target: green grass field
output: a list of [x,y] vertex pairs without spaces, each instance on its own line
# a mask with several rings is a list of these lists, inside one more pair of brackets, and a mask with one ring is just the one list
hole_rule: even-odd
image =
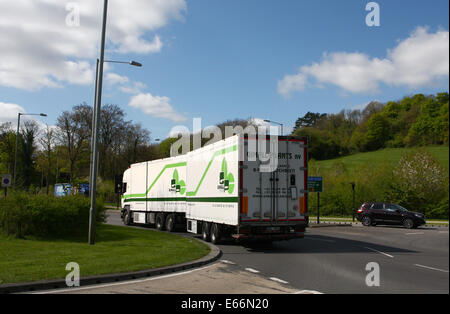
[[150,230],[130,228],[118,226],[103,225],[98,228],[98,234],[95,246],[88,246],[86,238],[76,238],[64,240],[52,239],[19,239],[0,235],[0,284],[19,282],[25,282],[49,279],[64,279],[68,273],[65,269],[67,263],[76,261],[80,266],[80,276],[84,276],[141,270],[155,268],[182,263],[200,258],[208,254],[210,250],[208,246],[198,241],[168,233],[163,233]]
[[[343,162],[348,170],[350,171],[363,165],[368,163],[373,164],[374,167],[380,166],[384,164],[390,167],[394,167],[399,161],[402,155],[406,152],[410,152],[416,150],[413,148],[392,148],[388,149],[380,150],[374,152],[360,153],[340,158],[322,161],[315,161],[313,164],[323,170],[331,169],[335,162]],[[449,146],[431,146],[424,148],[438,160],[447,171],[449,170]]]

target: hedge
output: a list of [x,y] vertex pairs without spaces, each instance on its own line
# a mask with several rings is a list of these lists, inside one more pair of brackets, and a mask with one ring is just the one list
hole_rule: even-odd
[[[0,227],[4,233],[21,238],[28,236],[36,236],[40,237],[53,236],[62,237],[72,235],[87,234],[89,222],[90,199],[83,196],[74,196],[58,197],[43,195],[36,195],[23,192],[12,193],[7,197],[0,200]],[[96,208],[96,225],[105,221],[105,210],[102,201],[98,201]]]

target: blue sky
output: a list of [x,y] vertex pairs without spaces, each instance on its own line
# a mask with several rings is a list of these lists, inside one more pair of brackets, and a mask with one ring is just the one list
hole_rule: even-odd
[[[115,5],[110,5],[110,40],[107,44],[107,59],[136,60],[144,64],[141,69],[122,65],[107,66],[102,102],[119,104],[131,120],[138,122],[151,131],[153,138],[165,138],[173,126],[182,124],[192,129],[192,118],[201,116],[203,127],[236,118],[252,118],[270,119],[284,123],[286,127],[292,127],[296,119],[309,111],[331,113],[360,106],[374,100],[386,101],[395,100],[414,93],[430,94],[448,90],[448,56],[449,2],[443,0],[379,1],[381,27],[368,27],[365,22],[367,12],[364,7],[371,1],[353,0],[340,1],[260,0],[172,0],[162,9],[158,6],[153,16],[144,10],[133,13],[132,19],[142,22],[128,28],[138,34],[137,38],[154,45],[158,48],[133,47],[127,50],[128,38],[120,26],[114,26]],[[62,38],[41,35],[38,42],[19,53],[27,60],[27,68],[37,67],[35,71],[17,74],[17,83],[10,83],[9,77],[24,69],[14,68],[12,54],[18,55],[16,50],[0,53],[5,61],[0,64],[0,103],[4,108],[0,116],[0,121],[13,121],[14,113],[6,111],[46,112],[49,116],[41,122],[55,125],[57,116],[74,105],[85,101],[92,105],[94,92],[92,73],[98,51],[95,41],[100,35],[99,25],[90,22],[101,14],[99,5],[86,18],[81,11],[79,33],[95,38],[93,45],[85,42],[75,33]],[[72,35],[70,49],[56,49],[62,62],[77,61],[77,71],[61,77],[51,63],[44,66],[30,55],[38,54],[48,61],[57,53],[51,50],[47,59],[46,39],[63,42]],[[23,37],[15,35],[15,40],[26,40],[29,28],[21,29],[0,23],[2,33],[19,32]],[[63,5],[62,9],[46,10],[47,19],[64,20],[66,12]],[[26,18],[38,18],[42,11],[36,6]],[[81,52],[71,52],[78,43],[87,47]],[[160,22],[146,25],[150,15]],[[32,85],[33,80],[41,82],[32,88],[27,88],[27,81]],[[133,87],[137,90],[125,92],[122,87]],[[82,62],[88,63],[89,69],[83,67]],[[122,1],[132,5],[137,1]],[[0,8],[7,1],[0,0]],[[156,35],[162,44],[157,45]],[[434,71],[425,71],[428,66]],[[61,71],[69,71],[64,66]]]

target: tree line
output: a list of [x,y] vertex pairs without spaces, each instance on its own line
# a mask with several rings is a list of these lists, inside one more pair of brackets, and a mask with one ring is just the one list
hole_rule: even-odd
[[398,101],[390,101],[384,104],[376,101],[371,102],[362,110],[343,110],[336,114],[323,114],[310,112],[296,120],[293,134],[299,136],[310,136],[310,157],[317,160],[324,160],[360,152],[374,151],[384,148],[395,148],[434,145],[449,145],[449,96],[448,92],[425,96],[421,94],[405,97]]
[[[34,120],[27,120],[21,126],[19,134],[17,169],[17,181],[16,186],[21,189],[34,191],[45,186],[48,194],[50,185],[57,183],[70,183],[75,184],[89,182],[89,177],[91,154],[92,116],[92,107],[83,103],[73,106],[71,110],[62,112],[57,118],[56,125],[52,127],[48,126],[41,128]],[[100,177],[104,180],[113,180],[115,175],[122,173],[130,164],[150,159],[158,158],[162,155],[150,142],[150,131],[146,129],[140,124],[126,119],[126,114],[118,105],[108,104],[102,107],[100,118],[101,122],[99,133],[99,151],[101,162],[98,169]],[[14,168],[16,137],[16,132],[11,122],[0,124],[0,172],[12,174]]]

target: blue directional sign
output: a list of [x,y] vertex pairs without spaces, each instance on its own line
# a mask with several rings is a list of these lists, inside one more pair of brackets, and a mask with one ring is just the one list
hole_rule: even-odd
[[322,192],[323,190],[323,177],[308,177],[308,190],[311,192]]

